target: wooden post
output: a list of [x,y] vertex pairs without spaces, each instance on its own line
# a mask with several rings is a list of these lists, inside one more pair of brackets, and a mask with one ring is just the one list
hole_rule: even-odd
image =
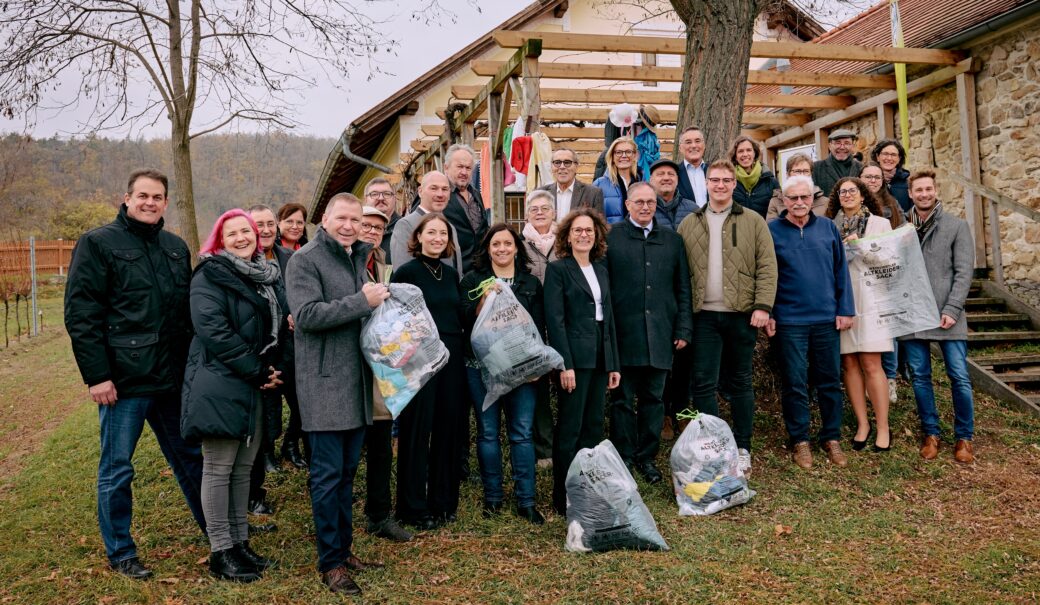
[[815,158],[818,160],[824,160],[829,154],[828,141],[829,129],[825,129],[821,128],[814,131],[815,144],[817,157]]
[[[975,85],[975,77],[973,73],[963,73],[956,76],[957,97],[959,118],[962,162],[962,173],[965,178],[976,183],[980,182],[980,170]],[[975,269],[988,267],[986,260],[985,231],[983,214],[982,199],[976,192],[968,188],[964,188],[964,197],[965,217],[970,226],[975,246]],[[990,213],[990,221],[997,225],[993,241],[994,251],[993,264],[998,273],[1002,284],[1002,267],[998,264],[999,236],[999,211]]]
[[462,128],[461,137],[462,143],[473,147],[475,139],[475,122],[465,122]]
[[540,130],[540,110],[541,104],[539,55],[542,48],[539,44],[537,54],[527,54],[523,60],[521,70],[523,99],[522,97],[523,113],[526,118],[526,133],[529,135]]
[[894,121],[895,123],[895,109],[889,104],[883,104],[878,106],[877,111],[878,135],[879,140],[884,139],[895,138]]
[[504,176],[503,159],[502,155],[504,139],[504,131],[508,125],[509,113],[509,107],[512,100],[511,90],[507,85],[502,93],[492,92],[488,97],[489,127],[489,137],[490,153],[492,160],[491,191],[491,219],[492,223],[506,220],[505,207]]
[[[994,279],[998,285],[1002,287],[1005,285],[1001,248],[1001,237],[999,224],[1000,210],[997,202],[992,199],[988,201],[988,206],[990,225],[990,234],[992,241],[992,262]],[[982,258],[985,263],[985,250],[983,249]],[[978,266],[978,257],[976,260],[976,266]]]

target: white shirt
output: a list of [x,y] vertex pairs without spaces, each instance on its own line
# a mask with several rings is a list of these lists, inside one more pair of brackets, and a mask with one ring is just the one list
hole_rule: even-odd
[[567,189],[563,189],[557,182],[557,192],[555,197],[556,207],[556,216],[558,220],[565,216],[571,209],[571,204],[574,188],[574,181],[572,181]]
[[695,166],[683,159],[683,164],[690,182],[694,197],[698,207],[703,207],[707,202],[707,194],[704,167],[703,163],[699,166]]
[[647,238],[653,227],[653,220],[646,226],[641,225],[629,214],[629,219],[632,224],[643,231],[644,238]]
[[592,292],[595,304],[595,317],[596,321],[603,321],[602,293],[595,272],[593,265],[580,267],[589,285]]

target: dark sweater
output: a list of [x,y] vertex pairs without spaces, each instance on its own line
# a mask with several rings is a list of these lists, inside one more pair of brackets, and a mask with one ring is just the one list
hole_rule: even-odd
[[[464,335],[463,304],[464,300],[457,273],[453,268],[440,261],[423,255],[400,266],[394,273],[391,279],[391,283],[407,283],[419,287],[436,326],[441,336],[460,336]],[[440,276],[439,281],[434,273]]]
[[830,219],[821,219],[810,212],[808,223],[800,228],[787,219],[785,214],[768,224],[776,252],[778,273],[777,290],[772,315],[778,324],[804,325],[833,322],[837,316],[855,316],[855,308],[844,248],[838,229]]

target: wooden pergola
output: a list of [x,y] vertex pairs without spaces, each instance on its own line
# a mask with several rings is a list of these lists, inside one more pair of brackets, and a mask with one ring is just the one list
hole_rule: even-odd
[[[591,169],[604,146],[603,125],[612,104],[655,104],[663,122],[656,128],[663,157],[672,153],[678,104],[678,91],[631,90],[572,87],[541,87],[541,80],[581,81],[682,82],[682,67],[638,66],[539,61],[543,51],[685,55],[685,40],[642,36],[622,36],[497,30],[492,37],[501,48],[516,50],[507,61],[471,60],[470,70],[489,79],[485,86],[453,85],[452,96],[465,106],[437,111],[445,124],[421,127],[423,136],[411,142],[413,153],[404,154],[395,170],[413,185],[424,172],[442,167],[444,151],[452,144],[460,141],[478,148],[491,145],[492,171],[491,212],[497,221],[506,217],[501,154],[504,131],[512,121],[523,115],[527,133],[543,131],[555,147],[568,147],[579,154],[579,179],[591,180]],[[793,87],[793,93],[747,94],[742,119],[743,132],[764,144],[766,165],[772,165],[775,152],[810,136],[815,142],[818,157],[826,156],[828,131],[857,118],[876,113],[881,137],[893,137],[897,100],[895,77],[886,73],[858,73],[871,66],[899,63],[927,66],[933,68],[907,84],[910,98],[956,81],[962,148],[962,174],[967,218],[974,231],[978,267],[987,266],[979,171],[974,75],[979,69],[978,61],[957,50],[776,42],[753,42],[751,57],[817,60],[837,67],[832,71],[749,71],[748,85]],[[835,91],[854,91],[858,94],[830,94]],[[830,110],[818,118],[813,115],[822,110]],[[997,202],[989,197],[993,211]]]

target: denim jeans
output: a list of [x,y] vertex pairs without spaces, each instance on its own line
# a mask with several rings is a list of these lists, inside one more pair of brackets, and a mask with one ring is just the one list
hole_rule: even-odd
[[897,368],[898,364],[898,359],[899,343],[897,340],[894,344],[893,351],[887,352],[882,352],[881,357],[882,367],[887,379],[896,379],[898,376]]
[[358,466],[365,434],[365,427],[342,431],[316,431],[306,433],[311,449],[309,485],[316,538],[319,572],[323,573],[344,564],[352,554],[352,520],[353,484]]
[[[974,425],[973,396],[972,386],[966,361],[967,353],[966,340],[944,340],[936,341],[942,352],[947,374],[950,380],[954,412],[954,438],[972,440]],[[912,384],[923,434],[927,436],[936,436],[940,435],[938,414],[936,409],[932,375],[930,348],[931,341],[921,340],[902,341],[912,376]]]
[[197,524],[205,533],[206,523],[201,503],[202,461],[201,446],[187,442],[180,436],[180,402],[177,393],[120,399],[114,405],[99,405],[100,435],[101,444],[97,486],[99,526],[109,561],[114,564],[137,556],[136,545],[130,534],[132,511],[132,481],[135,473],[132,458],[146,421],[151,427],[161,450],[172,470]]
[[809,439],[810,411],[807,385],[811,376],[820,408],[821,424],[817,439],[821,442],[840,439],[842,416],[842,394],[840,376],[840,342],[839,333],[833,322],[808,325],[777,325],[775,342],[778,346],[781,365],[782,391],[781,395],[784,420],[792,445]]
[[466,367],[471,397],[474,403],[477,430],[476,443],[477,454],[485,501],[496,503],[504,502],[502,451],[499,437],[502,412],[506,417],[506,428],[510,446],[510,458],[516,501],[519,508],[535,506],[535,455],[533,441],[533,429],[537,390],[534,383],[523,384],[496,400],[486,411],[482,409],[486,391],[479,368]]

